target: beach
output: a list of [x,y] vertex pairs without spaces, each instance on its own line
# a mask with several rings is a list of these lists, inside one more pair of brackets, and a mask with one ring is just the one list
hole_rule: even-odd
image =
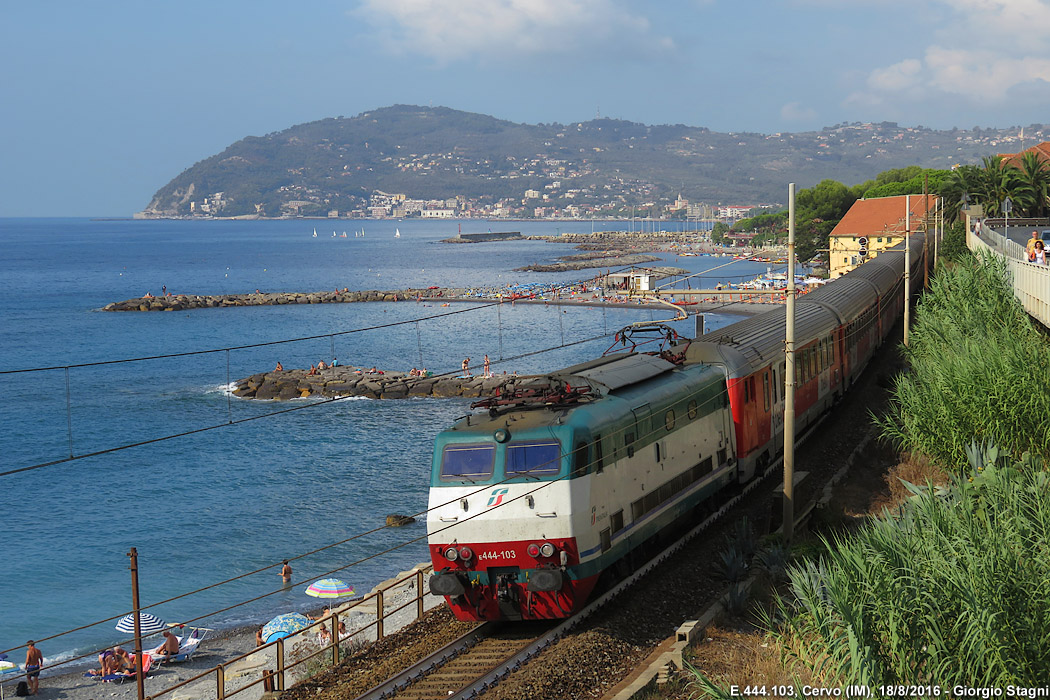
[[[263,670],[276,668],[276,645],[268,645],[255,653],[257,625],[214,632],[204,639],[190,660],[182,662],[166,662],[151,668],[146,675],[144,687],[146,696],[178,700],[207,700],[216,697],[216,676],[212,669],[219,664],[224,664],[225,691],[227,695],[261,678]],[[132,700],[137,697],[137,684],[134,678],[118,682],[104,682],[96,678],[85,677],[83,669],[49,675],[46,656],[37,697],[52,700],[98,700],[103,699]],[[415,579],[411,579],[384,592],[384,609],[389,611],[404,605],[402,609],[384,617],[384,632],[387,636],[415,621],[417,613]],[[351,634],[375,621],[375,598],[365,597],[332,607]],[[286,666],[304,654],[319,650],[315,628],[285,638]],[[328,655],[319,655],[317,661],[304,663],[288,671],[286,687],[324,669],[318,661]],[[377,639],[373,625],[343,642],[355,646]],[[262,683],[235,694],[241,700],[259,700],[263,694]],[[424,609],[428,610],[444,603],[444,599],[431,595],[424,582]],[[3,698],[14,697],[16,680],[6,680],[3,685]],[[208,675],[168,693],[163,691],[203,673]],[[160,637],[155,635],[143,642],[144,648],[155,648]],[[309,613],[314,618],[323,615],[324,607]],[[377,589],[391,584],[385,581]]]

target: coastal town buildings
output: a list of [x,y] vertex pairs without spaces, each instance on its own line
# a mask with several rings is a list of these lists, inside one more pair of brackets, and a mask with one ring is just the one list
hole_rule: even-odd
[[906,231],[920,231],[925,229],[927,212],[935,208],[935,196],[910,195],[857,200],[829,235],[829,272],[832,279],[839,277],[871,258],[877,257],[879,253],[903,242]]

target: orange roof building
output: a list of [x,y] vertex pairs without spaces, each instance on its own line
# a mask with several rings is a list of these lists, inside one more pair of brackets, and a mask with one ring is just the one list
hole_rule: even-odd
[[910,205],[910,226],[912,231],[924,230],[926,213],[935,207],[936,197],[929,195],[900,196],[857,200],[829,235],[829,276],[833,279],[842,275],[883,251],[903,242],[908,220],[906,202]]
[[1011,165],[1020,169],[1022,166],[1022,157],[1028,153],[1035,153],[1040,162],[1050,165],[1050,141],[1038,144],[1018,153],[1010,154],[999,154],[1005,164]]

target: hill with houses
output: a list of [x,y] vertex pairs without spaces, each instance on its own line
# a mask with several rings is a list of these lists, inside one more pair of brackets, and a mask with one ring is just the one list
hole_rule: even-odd
[[[563,124],[522,124],[447,108],[397,105],[349,117],[327,118],[261,136],[247,136],[215,155],[192,165],[158,190],[140,217],[316,216],[449,216],[568,217],[661,216],[669,209],[681,216],[709,216],[711,206],[783,202],[789,180],[805,188],[827,178],[854,185],[888,169],[916,165],[935,168],[978,162],[985,155],[1018,149],[1020,126],[1005,129],[935,130],[887,122],[841,124],[808,133],[719,133],[700,126],[650,125],[606,118]],[[1031,125],[1024,128],[1030,142],[1050,139],[1050,127]]]

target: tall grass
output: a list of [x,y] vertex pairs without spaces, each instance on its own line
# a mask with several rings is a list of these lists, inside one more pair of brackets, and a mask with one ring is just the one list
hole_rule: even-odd
[[953,266],[940,268],[918,307],[910,345],[903,350],[911,371],[896,378],[893,396],[893,410],[879,422],[884,434],[900,449],[924,454],[951,466],[965,465],[965,445],[973,439],[996,443],[1018,458],[1026,451],[1050,459],[1050,345],[1023,310],[1005,281],[1005,264],[996,257],[973,257]]
[[996,450],[971,449],[972,476],[956,475],[947,489],[909,487],[914,496],[895,513],[874,521],[855,535],[832,538],[826,556],[790,569],[791,595],[777,600],[777,609],[768,622],[783,651],[786,664],[830,683],[971,685],[980,687],[1050,685],[1050,482],[1045,463],[1027,454],[1019,463],[1000,459]]

